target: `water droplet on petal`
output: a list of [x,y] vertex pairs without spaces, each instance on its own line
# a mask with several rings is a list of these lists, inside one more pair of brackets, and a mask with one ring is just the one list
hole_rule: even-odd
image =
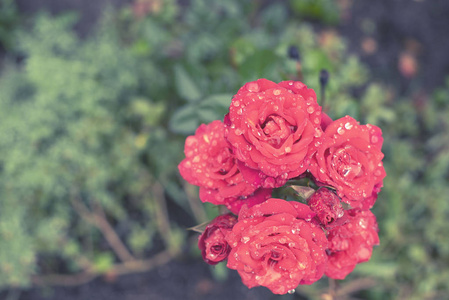
[[295,289],[290,289],[292,290],[288,290],[288,294],[294,294],[295,293]]
[[345,124],[345,128],[348,130],[349,130],[354,126],[348,122]]
[[341,135],[343,135],[345,132],[345,130],[341,127],[340,126],[337,130],[337,133]]
[[314,108],[311,106],[307,108],[307,112],[310,114],[312,114],[314,112]]
[[281,91],[282,90],[275,89],[274,91],[273,89],[273,94],[277,96],[278,95],[280,95]]
[[246,84],[246,87],[249,92],[258,92],[260,88],[258,84],[255,82],[251,82]]
[[374,144],[378,142],[378,140],[379,140],[377,136],[372,136],[371,138],[371,142]]

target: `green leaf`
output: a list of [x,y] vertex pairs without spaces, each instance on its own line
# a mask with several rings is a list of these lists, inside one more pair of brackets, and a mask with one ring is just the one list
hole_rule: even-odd
[[215,120],[222,120],[225,114],[229,111],[229,107],[232,99],[232,94],[216,94],[211,96],[210,96],[203,100],[200,104],[198,108],[198,112],[199,120],[205,123],[209,123]]
[[239,70],[240,75],[247,81],[251,80],[255,80],[259,78],[266,78],[272,76],[278,61],[278,58],[273,51],[269,50],[261,50],[250,56],[243,62]]
[[179,108],[173,115],[170,121],[169,125],[171,130],[176,133],[186,134],[190,134],[194,133],[196,129],[199,125],[197,105],[188,104]]
[[201,93],[199,89],[192,79],[190,75],[186,72],[184,68],[179,65],[175,67],[175,83],[178,94],[180,96],[184,99],[190,102],[195,102],[201,100]]

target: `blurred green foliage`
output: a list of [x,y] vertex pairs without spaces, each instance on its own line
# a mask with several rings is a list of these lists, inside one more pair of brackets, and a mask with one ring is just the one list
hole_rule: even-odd
[[15,30],[18,25],[19,21],[19,16],[15,0],[0,0],[0,49],[4,48],[7,50],[13,48],[13,42]]
[[[223,118],[233,95],[245,82],[264,77],[274,81],[300,79],[319,93],[319,71],[324,68],[331,74],[326,93],[326,107],[334,120],[348,114],[362,122],[380,126],[384,134],[385,165],[387,172],[384,188],[374,209],[380,228],[381,245],[375,249],[371,262],[358,266],[347,282],[369,277],[378,281],[374,288],[358,293],[363,299],[391,299],[397,296],[408,299],[439,298],[448,292],[449,239],[447,235],[449,156],[449,85],[425,100],[395,99],[394,90],[381,83],[370,82],[369,73],[356,56],[348,54],[345,41],[334,31],[327,29],[317,32],[296,15],[333,25],[339,19],[332,1],[306,1],[274,2],[261,6],[248,1],[191,0],[188,6],[181,7],[173,0],[162,2],[141,14],[129,7],[117,12],[108,9],[97,27],[87,39],[80,39],[71,28],[77,19],[70,15],[54,18],[44,14],[36,16],[31,26],[23,25],[13,37],[17,42],[10,55],[17,53],[26,58],[20,63],[8,62],[2,71],[0,84],[0,287],[30,285],[31,276],[60,273],[73,274],[91,268],[100,273],[107,272],[121,259],[107,242],[100,228],[82,217],[83,207],[90,213],[101,212],[135,258],[148,258],[164,247],[175,253],[189,243],[183,227],[193,226],[219,213],[215,207],[198,205],[196,190],[184,185],[177,172],[177,164],[182,159],[184,139],[201,123]],[[301,287],[299,291],[310,297],[315,297],[327,283],[323,280],[313,285]],[[299,61],[288,57],[288,48],[296,46],[301,56]],[[161,200],[164,194],[175,211],[167,211],[171,224],[164,218],[167,203]],[[214,273],[217,280],[226,277],[224,269],[217,268]]]

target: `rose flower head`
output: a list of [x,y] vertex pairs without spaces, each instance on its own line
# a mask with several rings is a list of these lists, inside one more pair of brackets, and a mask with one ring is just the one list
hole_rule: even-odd
[[198,246],[201,251],[203,259],[205,262],[211,265],[214,265],[226,259],[231,249],[225,239],[226,234],[231,231],[234,225],[237,221],[236,217],[231,214],[227,214],[218,216],[207,225],[204,231],[199,237]]
[[339,197],[332,191],[324,187],[320,187],[308,200],[308,203],[312,211],[316,213],[317,217],[324,226],[329,224],[340,218],[344,215],[344,210],[341,204]]
[[357,121],[349,116],[333,121],[333,122],[327,126],[322,137],[318,143],[320,144],[315,154],[312,159],[309,170],[318,182],[318,184],[331,186],[335,188],[339,197],[345,202],[349,204],[353,207],[359,207],[363,209],[371,209],[383,184],[383,179],[386,175],[382,161],[384,155],[381,151],[383,140],[380,128],[373,125],[359,125]]
[[265,79],[260,79],[244,85],[233,98],[230,107],[227,137],[233,148],[237,158],[251,168],[257,170],[266,177],[261,185],[272,188],[283,186],[288,179],[298,176],[306,171],[309,165],[310,157],[315,151],[315,142],[316,136],[320,136],[322,132],[320,125],[321,121],[321,107],[317,104],[315,92],[307,88],[302,82],[285,81],[278,84]]
[[328,253],[329,257],[326,273],[327,276],[336,279],[344,279],[355,268],[356,264],[368,261],[371,257],[373,246],[379,244],[378,229],[376,218],[372,212],[368,210],[352,209],[346,211],[347,221],[344,225],[335,227],[329,231],[328,235],[329,245]]
[[[252,195],[259,186],[259,181],[251,179],[258,177],[258,172],[249,168],[238,162],[233,153],[232,148],[224,136],[225,126],[222,122],[217,120],[207,125],[203,124],[199,126],[194,135],[187,137],[184,150],[186,157],[178,166],[181,176],[190,183],[200,187],[200,199],[204,202],[209,202],[218,205],[229,205],[233,201]],[[241,171],[244,169],[251,182],[245,180]]]
[[250,288],[257,286],[264,286],[270,289],[274,294],[285,294],[290,290],[294,289],[300,284],[311,284],[321,278],[326,267],[327,258],[325,252],[327,240],[323,231],[311,221],[315,214],[305,204],[270,198],[264,202],[249,208],[244,207],[240,210],[238,222],[226,236],[228,243],[232,249],[228,257],[227,267],[237,270],[244,284]]

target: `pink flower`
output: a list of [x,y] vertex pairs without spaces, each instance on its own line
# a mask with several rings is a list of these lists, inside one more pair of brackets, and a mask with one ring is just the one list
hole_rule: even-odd
[[325,250],[327,243],[326,237],[320,227],[311,222],[314,214],[307,205],[299,203],[272,198],[249,209],[245,207],[240,210],[238,222],[226,236],[228,243],[232,249],[228,257],[227,267],[238,271],[244,284],[250,288],[257,286],[264,286],[270,289],[274,294],[284,294],[302,284],[311,284],[321,278],[326,267],[327,260]]
[[381,131],[378,127],[371,125],[359,125],[357,121],[351,117],[347,116],[346,117],[336,120],[326,127],[318,148],[312,159],[309,170],[316,179],[318,184],[331,186],[336,188],[338,196],[345,202],[349,204],[353,207],[359,207],[363,209],[371,209],[383,184],[383,179],[386,175],[382,161],[384,155],[381,150],[383,140]]
[[[238,199],[242,199],[253,194],[259,186],[259,183],[252,179],[258,177],[258,172],[247,167],[236,160],[231,146],[224,137],[225,125],[220,121],[214,121],[207,125],[203,124],[199,126],[194,135],[187,137],[184,150],[186,157],[178,166],[181,176],[190,183],[200,187],[200,199],[204,202],[209,202],[218,205],[230,205],[230,203]],[[251,179],[251,183],[243,177],[241,170],[244,170],[246,175]]]
[[379,244],[378,228],[375,216],[368,210],[364,211],[359,209],[352,209],[345,212],[348,218],[344,225],[335,227],[329,231],[328,236],[329,243],[328,254],[329,258],[326,273],[327,276],[335,279],[344,279],[355,268],[356,264],[368,261],[371,257],[373,246]]
[[285,184],[288,179],[296,177],[305,172],[309,165],[310,156],[315,152],[315,142],[316,136],[320,136],[322,132],[320,125],[321,121],[321,107],[317,104],[315,92],[301,82],[285,81],[278,84],[265,79],[259,80],[245,84],[234,97],[230,106],[229,119],[229,125],[226,136],[233,148],[237,158],[251,168],[260,172],[266,179],[261,183],[265,187],[279,187]]
[[236,217],[231,214],[227,214],[225,215],[221,215],[217,217],[208,224],[203,233],[199,236],[198,246],[201,251],[202,255],[204,261],[209,264],[214,265],[226,259],[231,249],[225,239],[226,234],[231,231],[234,225],[237,221]]

